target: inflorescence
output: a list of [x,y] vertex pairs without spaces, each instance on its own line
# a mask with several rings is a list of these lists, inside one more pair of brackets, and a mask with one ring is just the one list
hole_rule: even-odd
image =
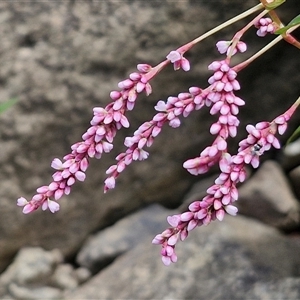
[[[220,173],[213,185],[207,189],[207,195],[203,198],[191,203],[186,212],[168,217],[167,221],[171,227],[156,236],[151,243],[162,245],[161,253],[163,264],[168,265],[177,261],[175,246],[179,240],[183,241],[187,238],[190,231],[199,226],[208,224],[214,220],[223,221],[225,214],[236,216],[238,209],[233,205],[238,198],[237,184],[244,181],[246,177],[245,165],[250,165],[254,168],[259,167],[259,157],[272,147],[279,149],[280,144],[275,134],[282,135],[286,130],[288,122],[298,105],[299,100],[287,111],[270,122],[263,121],[255,125],[248,125],[246,129],[249,136],[240,142],[236,155],[231,155],[227,148],[228,138],[236,137],[238,128],[240,122],[238,116],[240,107],[245,105],[245,101],[237,96],[236,92],[241,88],[237,78],[238,72],[248,65],[249,60],[236,66],[231,67],[231,57],[236,54],[247,51],[247,44],[240,40],[244,33],[251,25],[257,27],[257,35],[262,37],[269,33],[273,34],[277,27],[271,18],[261,17],[269,11],[266,10],[257,17],[233,37],[232,41],[219,41],[216,45],[220,54],[226,54],[225,59],[213,62],[207,67],[213,74],[208,80],[208,86],[204,88],[192,87],[176,96],[169,96],[166,101],[159,100],[155,108],[157,112],[151,120],[144,123],[134,132],[133,136],[125,138],[126,151],[116,156],[116,163],[106,170],[107,177],[104,183],[104,193],[116,186],[116,178],[134,161],[148,159],[149,153],[144,149],[151,146],[165,124],[175,128],[181,125],[180,116],[187,117],[192,112],[209,106],[210,115],[217,115],[219,119],[210,126],[210,132],[215,138],[211,145],[205,148],[198,157],[187,160],[182,166],[190,173],[196,175],[206,173],[213,165],[219,165]],[[130,74],[128,78],[118,83],[119,90],[110,92],[111,102],[105,108],[97,107],[93,109],[93,117],[87,130],[82,136],[82,140],[71,146],[71,152],[61,159],[55,158],[52,162],[51,167],[56,170],[52,176],[52,182],[37,189],[37,193],[28,201],[23,197],[18,199],[17,204],[23,207],[23,213],[27,214],[41,207],[43,211],[48,209],[53,213],[59,210],[58,200],[64,195],[69,195],[72,187],[76,181],[84,181],[91,158],[101,159],[103,153],[109,153],[113,147],[113,141],[117,131],[130,126],[126,113],[134,108],[138,95],[143,92],[149,95],[152,91],[150,81],[165,67],[172,63],[175,70],[182,69],[186,71],[190,71],[190,62],[183,56],[196,42],[200,41],[201,37],[169,53],[164,61],[154,67],[147,64],[139,64],[136,72]],[[262,4],[256,9],[262,9]]]

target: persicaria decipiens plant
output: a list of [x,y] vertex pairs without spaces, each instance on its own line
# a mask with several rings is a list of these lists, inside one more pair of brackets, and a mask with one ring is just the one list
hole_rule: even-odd
[[[186,91],[159,101],[155,107],[156,113],[151,120],[144,123],[134,132],[133,136],[125,138],[126,151],[117,155],[115,164],[106,170],[107,178],[104,183],[104,192],[114,188],[119,175],[134,161],[147,159],[149,154],[144,148],[150,147],[165,125],[177,128],[181,125],[180,116],[188,117],[190,113],[208,107],[210,115],[215,115],[219,118],[210,126],[210,132],[214,137],[213,143],[203,150],[198,157],[187,160],[182,166],[193,175],[205,174],[213,165],[219,165],[220,173],[204,198],[190,204],[187,212],[167,217],[170,228],[154,237],[152,243],[161,245],[162,262],[166,265],[177,261],[175,247],[178,241],[186,239],[190,231],[199,226],[208,224],[214,220],[222,221],[226,214],[234,216],[238,213],[234,203],[238,198],[237,184],[244,181],[246,176],[245,167],[250,164],[253,168],[258,168],[260,156],[272,147],[279,149],[280,144],[276,136],[284,134],[288,122],[300,103],[300,98],[286,111],[272,120],[263,120],[255,125],[247,125],[248,136],[240,142],[236,154],[229,154],[227,145],[230,137],[236,137],[239,124],[239,110],[246,102],[235,94],[241,89],[238,79],[238,73],[280,41],[284,40],[300,49],[300,44],[290,33],[300,25],[299,15],[284,27],[275,10],[285,0],[261,0],[258,5],[229,20],[188,43],[169,53],[164,61],[155,66],[139,64],[136,72],[130,74],[128,78],[120,82],[117,90],[110,93],[111,102],[105,107],[94,107],[90,126],[82,136],[82,140],[71,146],[71,152],[61,159],[55,158],[51,165],[55,171],[50,184],[38,188],[36,193],[29,202],[23,197],[18,199],[17,204],[22,207],[25,214],[32,212],[40,207],[44,210],[48,209],[53,213],[59,210],[59,201],[62,196],[70,193],[73,185],[78,181],[84,181],[91,157],[100,159],[104,153],[110,152],[113,147],[113,141],[117,131],[130,126],[125,112],[132,110],[140,93],[150,94],[152,90],[150,83],[167,65],[173,64],[174,70],[190,71],[190,64],[184,54],[205,38],[234,23],[250,15],[258,13],[251,21],[234,35],[230,41],[217,41],[216,46],[221,56],[220,60],[212,62],[207,68],[212,72],[206,87],[191,87]],[[232,65],[231,57],[247,51],[247,45],[242,39],[245,32],[252,27],[257,27],[257,36],[262,37],[270,33],[277,37],[255,54],[236,65]]]

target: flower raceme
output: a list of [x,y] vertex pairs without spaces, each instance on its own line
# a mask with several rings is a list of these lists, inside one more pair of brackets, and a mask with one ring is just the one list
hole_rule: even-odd
[[[246,129],[248,133],[247,138],[241,141],[236,155],[230,155],[227,148],[228,139],[236,137],[239,124],[238,116],[240,107],[245,105],[245,101],[237,96],[236,92],[241,88],[237,78],[237,73],[249,64],[249,59],[235,67],[231,67],[231,56],[247,51],[247,45],[240,39],[248,27],[246,26],[234,36],[231,41],[219,41],[216,45],[219,52],[226,55],[225,59],[212,62],[207,68],[214,73],[208,80],[207,88],[191,87],[187,91],[168,97],[166,101],[160,100],[155,107],[156,113],[152,119],[142,124],[130,137],[126,137],[124,143],[126,150],[116,156],[116,163],[106,170],[107,177],[104,183],[104,192],[114,188],[116,184],[117,177],[134,161],[148,159],[149,153],[143,148],[151,146],[165,124],[177,129],[181,124],[180,116],[188,117],[191,112],[199,110],[205,107],[209,108],[209,113],[218,119],[210,126],[210,133],[215,137],[213,142],[202,151],[198,157],[187,160],[183,163],[183,167],[194,176],[205,173],[213,166],[218,164],[220,172],[213,185],[208,189],[205,197],[190,204],[186,212],[168,217],[167,221],[171,227],[156,236],[151,243],[163,246],[161,252],[163,264],[168,265],[177,261],[175,246],[179,240],[184,241],[188,236],[190,231],[199,226],[207,225],[214,220],[222,221],[227,213],[234,216],[238,213],[234,203],[238,198],[237,184],[244,181],[246,177],[245,166],[250,164],[254,168],[259,167],[259,157],[272,147],[279,149],[280,145],[275,135],[284,133],[287,127],[287,123],[300,102],[300,97],[291,108],[271,122],[261,122],[255,125],[248,125]],[[184,56],[185,52],[209,34],[205,34],[198,38],[169,53],[164,61],[153,67],[147,64],[139,64],[136,72],[131,73],[128,78],[118,83],[119,90],[110,92],[111,102],[104,108],[96,106],[93,110],[93,116],[88,129],[82,136],[82,140],[72,145],[70,153],[63,157],[63,161],[55,157],[50,166],[56,170],[52,176],[52,182],[47,186],[38,187],[36,194],[29,201],[22,197],[17,200],[17,205],[23,207],[23,213],[27,214],[40,208],[56,213],[59,209],[59,201],[63,195],[69,195],[72,187],[76,182],[85,180],[90,158],[100,159],[104,153],[108,153],[112,150],[114,138],[118,130],[130,127],[129,122],[125,114],[134,108],[138,95],[144,91],[148,96],[152,91],[150,80],[156,76],[164,67],[171,63],[175,70],[181,69],[185,71],[190,71],[190,63]],[[270,18],[259,18],[260,15],[248,24],[254,25],[258,29],[257,35],[262,37],[275,31],[276,26]],[[251,13],[264,7],[259,4]],[[260,14],[265,15],[266,11]]]
[[[71,152],[65,156],[62,161],[56,157],[52,162],[51,167],[57,171],[52,176],[53,181],[47,186],[43,186],[37,189],[37,192],[29,202],[23,197],[18,199],[17,204],[23,207],[23,213],[29,213],[41,207],[44,210],[48,209],[53,213],[59,210],[59,205],[57,202],[64,194],[68,196],[75,181],[84,181],[86,177],[86,171],[89,165],[89,159],[94,157],[100,159],[103,153],[109,153],[113,147],[113,140],[117,131],[123,127],[128,128],[129,122],[125,115],[125,111],[134,109],[135,102],[138,94],[145,91],[147,95],[151,93],[151,88],[149,81],[153,75],[153,69],[150,65],[144,64],[137,65],[138,72],[129,74],[129,78],[122,81],[118,84],[120,91],[112,91],[109,96],[113,101],[104,108],[96,107],[93,110],[94,114],[90,123],[91,127],[82,135],[82,141],[71,146]],[[114,182],[110,182],[111,188]]]
[[[175,246],[179,240],[183,241],[187,238],[190,231],[199,226],[208,225],[211,221],[216,220],[222,221],[226,213],[233,216],[237,214],[237,209],[234,204],[238,197],[237,183],[245,181],[246,176],[245,165],[250,164],[256,169],[259,165],[259,157],[273,146],[278,149],[280,145],[278,140],[275,136],[276,133],[282,134],[286,131],[287,122],[290,118],[290,112],[289,111],[270,122],[259,122],[256,126],[250,125],[247,126],[248,137],[240,142],[237,155],[231,156],[228,152],[223,152],[219,159],[219,165],[221,172],[215,181],[214,185],[207,189],[207,196],[190,204],[187,211],[181,214],[174,215],[167,218],[168,222],[171,227],[154,237],[152,243],[158,245],[162,246],[161,254],[163,263],[169,265],[177,261],[177,256],[175,252]],[[187,161],[186,166],[192,167],[192,161]]]

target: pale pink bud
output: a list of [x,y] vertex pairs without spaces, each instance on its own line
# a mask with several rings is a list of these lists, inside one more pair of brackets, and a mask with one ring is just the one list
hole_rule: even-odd
[[231,43],[231,41],[221,41],[217,42],[216,46],[220,54],[222,54],[226,53]]
[[[176,234],[177,235],[172,235],[168,240],[168,245],[173,246],[176,244],[179,238],[180,237]],[[171,252],[170,255],[172,255]]]
[[53,159],[53,160],[51,164],[51,167],[54,169],[58,170],[62,170],[63,168],[63,164],[61,160],[57,158]]
[[215,200],[213,206],[214,204],[214,209],[217,210],[219,210],[222,206],[222,202],[219,200]]
[[110,94],[110,98],[113,100],[117,100],[121,98],[122,94],[118,91],[112,91]]
[[54,199],[57,200],[58,200],[63,196],[64,192],[62,189],[57,189],[54,194]]
[[181,123],[179,118],[176,118],[172,119],[169,123],[169,124],[172,128],[176,128],[180,126]]
[[245,43],[241,41],[240,40],[237,44],[237,46],[236,46],[239,52],[241,52],[241,53],[246,51],[247,50],[247,46],[246,43]]
[[149,73],[147,72],[151,71],[152,67],[148,64],[138,64],[137,67],[138,71],[140,71],[142,73]]
[[194,201],[196,202],[192,202],[189,206],[188,209],[193,212],[198,211],[200,208],[200,201]]
[[48,192],[49,189],[48,186],[43,186],[38,188],[37,189],[36,191],[40,194],[43,194]]
[[113,189],[115,186],[115,178],[113,177],[108,177],[105,181],[105,183],[104,181],[106,187],[109,189]]
[[58,211],[60,207],[58,203],[54,201],[52,201],[48,199],[47,203],[48,205],[49,210],[53,213],[57,212]]
[[74,175],[75,175],[76,179],[80,181],[84,181],[86,177],[86,174],[85,173],[81,171],[77,171]]
[[152,244],[154,244],[158,245],[163,243],[165,239],[161,234],[157,234],[159,235],[156,235],[152,241]]
[[188,60],[184,57],[182,57],[181,62],[181,66],[184,71],[189,71],[190,69],[190,64]]
[[49,187],[48,187],[50,191],[55,191],[58,187],[58,183],[57,182],[53,182],[51,183],[50,183]]
[[194,216],[195,215],[191,212],[184,212],[186,213],[182,213],[180,216],[180,220],[183,222],[190,221]]
[[25,214],[27,214],[37,209],[37,207],[30,203],[26,204],[28,205],[25,205],[22,212]]
[[166,103],[164,101],[160,100],[161,101],[158,101],[157,105],[154,107],[156,111],[160,111],[165,112],[167,109]]
[[113,165],[109,167],[110,168],[106,170],[106,174],[108,175],[112,173],[117,169],[117,165]]
[[169,266],[171,264],[171,260],[170,257],[166,256],[162,256],[162,261],[165,266]]
[[210,128],[210,133],[214,135],[214,134],[218,134],[221,129],[221,125],[218,123],[214,123]]
[[238,211],[238,210],[235,206],[231,205],[228,205],[224,207],[227,213],[233,216],[236,216]]
[[118,87],[121,89],[128,89],[132,87],[133,87],[134,83],[133,81],[129,79],[126,79],[118,83]]
[[216,213],[216,218],[220,221],[222,221],[223,220],[225,215],[225,211],[223,209],[219,209]]
[[187,229],[187,233],[197,227],[198,223],[198,221],[193,219],[194,220],[191,220],[188,224]]
[[17,205],[20,206],[24,206],[28,204],[29,202],[23,197],[21,197],[17,199]]
[[168,223],[173,227],[177,227],[180,221],[180,215],[175,215],[171,216],[168,216],[167,219]]
[[128,120],[122,113],[121,117],[120,122],[124,128],[129,128],[130,125]]
[[67,185],[70,186],[74,184],[75,182],[75,178],[74,177],[70,177],[67,181]]
[[177,51],[171,51],[166,57],[167,59],[171,61],[171,63],[173,63],[181,59],[181,54]]

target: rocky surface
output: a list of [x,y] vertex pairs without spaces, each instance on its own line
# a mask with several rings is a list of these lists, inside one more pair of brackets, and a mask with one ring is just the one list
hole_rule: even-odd
[[[284,237],[275,229],[256,221],[241,217],[229,217],[222,223],[216,222],[195,232],[182,244],[178,246],[178,252],[179,260],[176,264],[166,268],[158,258],[159,249],[149,244],[150,237],[145,235],[138,246],[116,260],[107,268],[98,274],[90,281],[74,291],[65,295],[65,299],[211,299],[261,299],[260,289],[266,289],[274,292],[274,283],[279,284],[281,288],[277,288],[288,300],[292,294],[300,298],[300,290],[296,283],[299,283],[300,275],[299,269],[300,265],[299,253],[300,249],[299,238],[297,241]],[[280,300],[280,293],[275,297]]]
[[[132,71],[137,63],[145,62],[156,65],[172,50],[239,12],[258,2],[253,0],[245,2],[238,0],[222,1],[222,6],[216,6],[214,1],[48,1],[32,2],[0,1],[1,44],[0,53],[0,99],[18,98],[18,104],[0,116],[0,131],[1,149],[0,158],[0,273],[0,299],[63,299],[118,298],[162,298],[208,299],[237,298],[268,299],[299,298],[299,216],[299,153],[297,145],[291,151],[285,150],[277,163],[268,162],[258,171],[240,188],[240,212],[248,217],[226,218],[223,223],[216,222],[205,228],[198,228],[186,242],[178,246],[179,262],[174,266],[164,268],[159,257],[159,248],[151,245],[152,237],[166,227],[166,215],[174,212],[151,204],[156,202],[181,212],[188,203],[203,195],[215,176],[199,179],[191,176],[181,168],[185,160],[198,154],[212,139],[207,130],[213,121],[206,111],[193,114],[183,122],[179,129],[165,128],[150,150],[150,158],[146,161],[134,164],[120,177],[115,190],[103,196],[102,187],[106,169],[114,160],[115,155],[121,151],[124,137],[132,134],[136,127],[153,116],[153,105],[159,100],[186,90],[193,85],[206,86],[208,75],[207,66],[213,59],[220,59],[215,49],[215,38],[195,47],[188,56],[192,64],[192,72],[173,71],[169,66],[153,83],[153,94],[149,97],[141,97],[135,111],[129,114],[132,128],[119,134],[112,154],[100,161],[91,161],[86,182],[77,185],[70,196],[61,200],[61,211],[55,214],[39,211],[25,217],[16,206],[16,200],[20,195],[31,197],[37,187],[49,183],[51,177],[50,162],[55,157],[61,157],[68,153],[71,144],[77,142],[88,127],[93,107],[107,105],[109,92]],[[241,109],[241,129],[245,124],[273,118],[284,110],[298,97],[299,71],[298,49],[281,44],[270,51],[267,58],[261,58],[239,74],[242,87],[240,94],[248,105]],[[299,0],[288,0],[280,14],[287,22],[300,7]],[[267,39],[256,39],[254,33],[247,35],[250,50],[241,57],[245,58],[263,45]],[[299,123],[299,115],[294,116],[283,142]],[[232,32],[224,31],[219,37],[231,39]],[[276,158],[272,151],[262,159]],[[278,228],[289,232],[288,237],[279,232]],[[245,135],[243,128],[238,138]]]

